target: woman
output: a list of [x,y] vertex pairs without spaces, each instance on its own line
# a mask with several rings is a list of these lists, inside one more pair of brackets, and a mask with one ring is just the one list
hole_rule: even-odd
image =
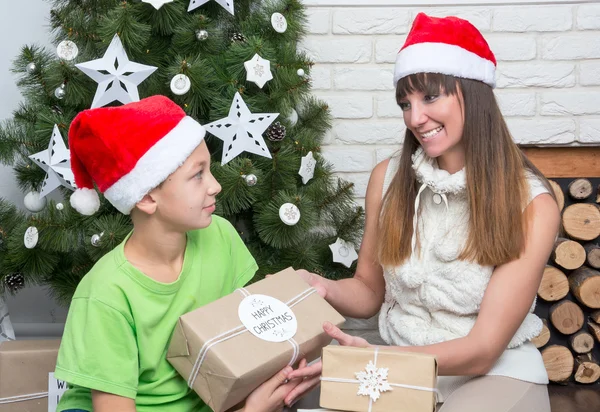
[[[542,321],[533,314],[536,293],[559,227],[559,211],[548,182],[514,144],[493,94],[496,61],[481,33],[467,21],[453,17],[433,18],[421,13],[416,18],[405,43],[398,55],[395,68],[396,98],[407,128],[405,139],[400,155],[377,165],[372,173],[366,194],[366,225],[356,273],[353,279],[333,281],[303,271],[303,277],[346,317],[367,318],[379,313],[379,330],[384,341],[397,350],[432,354],[437,357],[440,378],[438,384],[442,412],[497,411],[549,412],[550,408],[547,389],[548,378],[539,352],[529,341],[541,331]],[[317,364],[292,372],[289,377],[305,379],[285,400],[289,404],[318,383],[322,365]],[[325,330],[343,345],[366,347],[370,344],[363,339],[346,335],[331,325],[324,325]]]

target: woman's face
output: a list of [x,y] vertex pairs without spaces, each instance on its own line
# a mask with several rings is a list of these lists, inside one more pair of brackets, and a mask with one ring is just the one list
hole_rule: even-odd
[[428,156],[434,158],[457,151],[464,152],[461,144],[464,122],[464,111],[459,90],[456,95],[449,95],[441,92],[435,96],[418,91],[413,91],[398,102],[403,112],[404,121],[408,129],[413,133]]

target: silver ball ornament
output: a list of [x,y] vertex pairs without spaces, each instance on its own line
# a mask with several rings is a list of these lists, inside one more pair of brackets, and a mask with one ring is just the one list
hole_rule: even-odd
[[303,76],[305,75],[305,71],[301,68],[297,70],[297,75],[299,76]]
[[103,237],[103,232],[100,234],[94,234],[91,238],[91,242],[92,246],[96,247],[100,247],[101,243],[102,235]]
[[43,210],[47,203],[47,199],[44,197],[40,198],[40,193],[35,191],[27,193],[24,199],[24,204],[27,209],[31,212],[35,213],[39,212]]
[[26,66],[26,70],[28,74],[32,74],[36,72],[37,70],[37,66],[35,62],[31,62]]
[[257,176],[253,174],[248,174],[250,175],[245,175],[243,176],[247,185],[251,187],[256,185],[257,183]]
[[65,87],[66,86],[62,85],[56,88],[54,93],[56,98],[61,100],[66,96],[66,92]]
[[208,39],[209,35],[209,34],[206,30],[200,29],[198,31],[197,29],[195,33],[197,40],[202,41]]

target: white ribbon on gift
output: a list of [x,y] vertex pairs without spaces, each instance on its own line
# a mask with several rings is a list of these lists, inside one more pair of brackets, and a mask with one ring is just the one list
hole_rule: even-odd
[[[205,342],[198,354],[188,380],[188,386],[192,388],[203,363],[209,350],[215,345],[247,332],[249,331],[243,324],[237,327],[224,332]],[[316,289],[311,287],[287,301],[286,304],[291,308],[293,307],[314,293],[316,293]],[[293,365],[297,360],[300,353],[300,348],[298,343],[292,338],[287,340],[291,345],[293,349],[293,354],[288,366]],[[245,297],[252,295],[246,288],[240,288],[235,290],[239,292]]]
[[[440,392],[435,388],[433,388],[418,386],[403,384],[396,384],[387,382],[390,386],[395,387],[417,390],[423,391],[434,392],[437,394]],[[361,384],[360,380],[353,379],[335,378],[331,378],[321,377],[320,379],[321,381],[332,382],[344,383]],[[374,354],[374,366],[377,367],[377,362],[379,347],[375,347]],[[369,401],[369,405],[368,412],[372,412],[372,408],[374,401],[370,396]]]
[[44,398],[48,397],[48,392],[42,392],[38,393],[30,394],[10,397],[0,398],[0,404],[7,404],[25,401]]

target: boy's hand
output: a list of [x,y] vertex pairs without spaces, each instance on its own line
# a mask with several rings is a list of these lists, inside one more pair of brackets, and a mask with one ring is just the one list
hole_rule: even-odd
[[[289,374],[294,370],[288,366],[260,386],[251,393],[246,400],[243,412],[279,412],[283,410],[284,404],[284,400],[289,393],[302,382],[302,379],[296,379],[288,380]],[[299,365],[299,368],[302,369],[306,367],[306,361],[302,360]]]

